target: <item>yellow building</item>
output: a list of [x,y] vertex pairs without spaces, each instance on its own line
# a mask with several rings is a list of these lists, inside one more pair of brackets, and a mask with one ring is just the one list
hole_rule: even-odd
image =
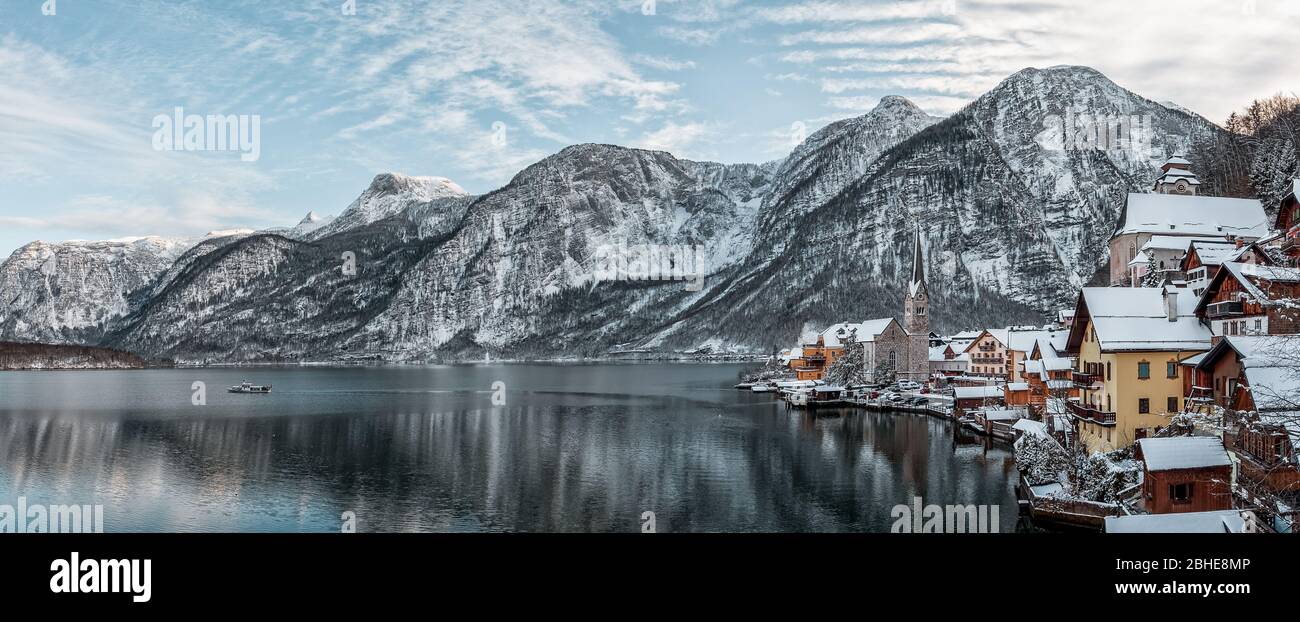
[[1179,360],[1210,349],[1211,332],[1194,315],[1196,300],[1187,289],[1170,286],[1163,288],[1084,288],[1079,296],[1066,352],[1077,359],[1073,376],[1081,397],[1069,405],[1077,423],[1078,437],[1090,451],[1106,451],[1130,446],[1137,440],[1168,424],[1171,416],[1182,410],[1184,390]]

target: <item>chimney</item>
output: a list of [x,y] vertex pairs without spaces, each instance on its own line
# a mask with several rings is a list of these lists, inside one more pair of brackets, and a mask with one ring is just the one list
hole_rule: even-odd
[[1165,310],[1168,321],[1173,322],[1177,321],[1178,317],[1178,305],[1177,307],[1178,292],[1167,288],[1164,291],[1164,302]]
[[1237,249],[1243,248],[1244,244],[1244,238],[1240,237],[1235,237],[1235,245]]

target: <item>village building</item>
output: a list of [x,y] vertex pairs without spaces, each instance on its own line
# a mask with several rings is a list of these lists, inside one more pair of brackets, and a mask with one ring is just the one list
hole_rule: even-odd
[[1164,438],[1144,438],[1137,441],[1136,457],[1143,463],[1142,499],[1146,510],[1153,514],[1226,510],[1233,507],[1232,488],[1233,464],[1219,438],[1208,436],[1181,436]]
[[1189,287],[1195,296],[1201,296],[1224,262],[1233,262],[1269,264],[1273,263],[1266,252],[1257,244],[1244,244],[1240,240],[1236,243],[1214,243],[1194,241],[1190,244],[1179,266]]
[[1196,307],[1196,313],[1216,336],[1264,334],[1291,334],[1300,332],[1300,310],[1294,303],[1300,296],[1300,268],[1264,265],[1255,263],[1225,262],[1206,287]]
[[1128,193],[1117,228],[1109,241],[1110,257],[1109,272],[1112,285],[1140,286],[1140,281],[1133,278],[1134,270],[1147,263],[1147,258],[1138,258],[1142,248],[1156,235],[1195,238],[1211,238],[1252,242],[1266,235],[1269,222],[1262,205],[1258,200],[1197,196],[1199,184],[1186,159],[1174,155],[1163,165],[1150,193]]
[[1300,268],[1300,179],[1294,179],[1292,183],[1291,190],[1282,200],[1274,222],[1275,228],[1280,233],[1279,246],[1280,250],[1287,258],[1289,265]]
[[1300,511],[1300,462],[1296,447],[1300,444],[1300,335],[1225,337],[1206,356],[1203,365],[1213,369],[1216,376],[1224,376],[1215,389],[1222,387],[1226,392],[1217,400],[1224,408],[1224,445],[1238,457],[1240,475],[1288,498],[1286,504],[1293,512]]
[[1090,452],[1112,450],[1125,447],[1167,425],[1171,416],[1182,411],[1184,398],[1181,361],[1210,348],[1210,332],[1193,313],[1196,302],[1185,289],[1168,286],[1161,288],[1083,288],[1076,305],[1074,325],[1068,337],[1066,355],[1077,358],[1072,376],[1081,392],[1078,400],[1069,402],[1068,407],[1078,424],[1078,437]]
[[1007,347],[1008,333],[1007,329],[986,329],[970,342],[964,351],[970,358],[969,375],[998,379],[1006,379],[1009,370]]
[[1004,405],[1004,395],[1003,388],[999,386],[956,386],[954,390],[954,402],[953,417],[959,419],[965,415],[977,409]]
[[970,361],[970,355],[963,351],[954,348],[952,342],[941,346],[931,347],[929,353],[929,362],[930,376],[934,378],[943,377],[964,376],[969,373]]

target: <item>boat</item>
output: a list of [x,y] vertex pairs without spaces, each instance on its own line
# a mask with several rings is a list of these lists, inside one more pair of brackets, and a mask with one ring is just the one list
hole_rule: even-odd
[[228,388],[228,392],[235,393],[250,393],[263,394],[270,393],[273,385],[254,385],[246,381],[238,385],[232,386]]
[[760,383],[756,383],[751,387],[751,391],[757,393],[761,393],[772,392],[776,390],[776,386],[772,384]]
[[747,382],[743,382],[736,385],[735,386],[736,389],[751,389],[754,385],[754,383]]

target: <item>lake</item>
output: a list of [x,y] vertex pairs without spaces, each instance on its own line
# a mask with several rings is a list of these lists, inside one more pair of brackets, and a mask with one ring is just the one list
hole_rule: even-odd
[[[809,412],[788,409],[773,396],[732,389],[743,366],[733,364],[603,363],[595,364],[511,364],[408,367],[281,367],[90,371],[0,372],[0,504],[101,504],[105,531],[188,532],[338,532],[345,512],[353,513],[357,531],[416,531],[637,532],[645,512],[653,512],[657,532],[810,532],[889,531],[892,508],[919,496],[928,504],[997,504],[1002,532],[1016,529],[1015,466],[1009,447],[956,432],[952,423],[923,415],[840,410]],[[245,380],[275,386],[270,395],[230,394],[225,388]]]

